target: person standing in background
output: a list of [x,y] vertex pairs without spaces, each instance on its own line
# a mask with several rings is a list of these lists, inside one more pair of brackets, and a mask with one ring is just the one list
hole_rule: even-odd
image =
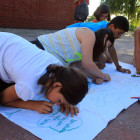
[[136,74],[139,74],[140,76],[140,26],[136,28],[134,32],[134,42],[135,46],[134,53],[133,64],[135,68],[136,66]]
[[110,10],[108,5],[106,4],[101,4],[95,11],[93,14],[93,15],[96,19],[93,20],[94,23],[101,22],[99,21],[107,20],[109,23],[110,19]]
[[[77,8],[79,4],[83,3],[83,0],[74,0],[75,5],[76,3],[76,7],[75,10]],[[72,19],[74,20],[74,23],[82,22],[76,19]],[[85,0],[86,4],[89,5],[89,0]]]

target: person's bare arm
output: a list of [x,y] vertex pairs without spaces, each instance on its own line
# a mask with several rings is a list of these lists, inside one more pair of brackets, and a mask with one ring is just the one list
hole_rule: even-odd
[[135,45],[134,56],[136,67],[136,73],[140,74],[140,25],[139,27],[135,29],[134,34],[134,41]]
[[74,0],[74,3],[76,3],[80,1],[81,0]]
[[81,44],[81,49],[82,57],[81,61],[82,65],[84,68],[86,70],[92,74],[98,77],[104,78],[104,74],[101,72],[93,61],[93,49],[95,42],[96,38],[94,33],[92,31],[85,29],[77,29],[76,31],[76,35]]
[[123,68],[119,65],[116,51],[114,47],[114,45],[110,47],[109,46],[108,50],[113,61],[116,67],[117,71],[125,73],[126,72],[131,73],[131,72],[129,69],[125,69]]
[[38,111],[39,113],[43,113],[48,114],[52,111],[52,108],[53,104],[49,102],[45,101],[31,101],[33,100],[25,101],[21,100],[17,95],[15,90],[15,86],[14,85],[7,88],[0,93],[0,104],[4,105],[5,106],[11,107],[18,108],[28,109]]
[[112,46],[108,48],[109,53],[111,57],[112,58],[114,63],[116,67],[116,69],[120,66],[118,62],[117,54],[115,49],[113,44]]
[[[81,44],[81,48],[82,56],[81,62],[84,69],[88,72],[96,76],[97,77],[101,78],[105,80],[107,79],[109,81],[110,80],[110,76],[109,75],[105,77],[105,75],[101,70],[100,72],[100,70],[93,61],[93,49],[95,42],[96,38],[94,32],[91,31],[91,30],[79,28],[79,29],[76,30],[76,34],[77,38]],[[103,78],[107,78],[105,79]]]
[[20,99],[17,95],[15,89],[15,85],[13,85],[7,88],[1,92],[0,93],[0,104],[5,104],[16,100]]
[[27,109],[36,111],[42,114],[48,114],[52,112],[52,109],[53,103],[52,103],[45,101],[36,101],[32,100],[24,101],[20,99],[18,99],[18,100],[4,104],[5,106],[17,108]]

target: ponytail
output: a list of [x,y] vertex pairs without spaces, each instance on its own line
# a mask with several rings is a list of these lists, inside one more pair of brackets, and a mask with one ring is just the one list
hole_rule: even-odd
[[[46,69],[47,72],[41,77],[40,78],[38,81],[38,84],[40,84],[44,86],[48,81],[52,74],[52,73],[56,73],[57,71],[61,66],[57,66],[50,64]],[[58,67],[59,67],[59,68],[58,69]]]
[[47,86],[47,90],[46,92],[50,89],[55,82],[60,82],[62,85],[62,89],[61,87],[60,92],[64,97],[70,104],[75,105],[81,101],[85,96],[88,91],[88,84],[87,79],[82,73],[77,70],[76,70],[73,68],[61,66],[58,66],[50,64],[46,69],[48,71],[38,80],[38,84],[45,86],[49,80],[49,85]]
[[[58,66],[50,64],[46,69],[46,73],[42,76],[39,78],[38,83],[38,84],[43,85],[42,90],[41,88],[41,92],[45,92],[43,91],[47,92],[56,81],[56,80],[55,76],[58,70],[62,69],[62,66]],[[48,84],[47,89],[45,85],[46,85],[48,81],[50,81],[49,86]]]

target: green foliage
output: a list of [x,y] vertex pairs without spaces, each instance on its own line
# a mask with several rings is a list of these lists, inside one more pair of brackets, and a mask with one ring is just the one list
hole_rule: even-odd
[[109,5],[111,12],[111,14],[120,15],[120,14],[127,17],[129,21],[132,21],[137,20],[137,22],[140,18],[140,0],[101,0],[101,3],[105,3]]
[[138,19],[131,21],[130,20],[130,24],[135,26],[136,27],[140,26],[140,20],[136,20]]
[[140,20],[132,20],[134,21],[130,21],[129,24],[129,31],[134,31],[139,25],[140,27]]
[[129,27],[129,31],[134,31],[136,28],[136,26],[130,24]]
[[89,22],[93,20],[94,19],[96,18],[92,15],[93,16],[89,16],[87,20]]

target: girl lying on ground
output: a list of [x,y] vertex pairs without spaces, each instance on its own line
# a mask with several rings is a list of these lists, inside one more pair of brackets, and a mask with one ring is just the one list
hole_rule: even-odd
[[[66,111],[67,116],[70,109],[71,116],[75,115],[79,112],[77,107],[73,106],[80,102],[85,96],[88,91],[88,85],[87,78],[81,73],[73,68],[67,67],[62,66],[62,63],[55,57],[49,53],[38,48],[26,40],[16,35],[9,33],[0,32],[0,61],[1,59],[0,68],[0,80],[1,78],[0,85],[0,104],[6,106],[20,108],[28,109],[37,111],[40,113],[44,113],[48,114],[52,111],[52,107],[54,103],[61,106],[61,112],[64,112],[64,108]],[[42,101],[37,101],[31,100],[34,96],[41,93],[46,95],[44,96],[52,102]],[[13,83],[11,86],[11,84],[5,89],[2,88],[3,83]]]
[[102,53],[110,47],[111,47],[114,42],[114,38],[113,33],[110,29],[106,28],[99,29],[99,30],[94,32],[89,29],[85,28],[67,28],[54,33],[48,34],[40,36],[35,40],[30,42],[35,44],[40,48],[52,54],[57,58],[66,66],[76,61],[79,61],[80,68],[86,73],[88,77],[92,78],[93,80],[97,84],[102,84],[104,80],[105,81],[110,81],[111,79],[109,75],[104,73],[98,68],[94,62],[97,61],[102,61],[103,56]]

